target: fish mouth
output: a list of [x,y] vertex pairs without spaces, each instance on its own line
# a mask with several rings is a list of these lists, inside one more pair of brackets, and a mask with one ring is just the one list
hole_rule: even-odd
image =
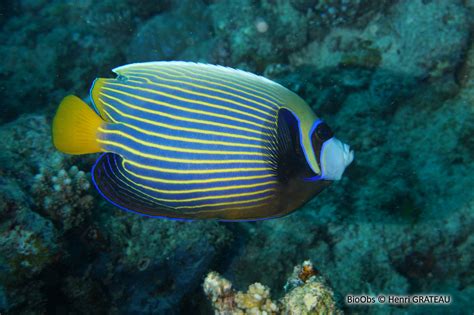
[[344,163],[345,167],[346,167],[351,164],[354,159],[354,151],[350,149],[350,146],[344,143],[343,144],[343,155]]
[[347,166],[353,161],[354,157],[354,151],[350,149],[350,146],[342,142],[338,138],[333,137],[325,142],[322,149],[321,156],[320,161],[321,159],[321,177],[327,180],[340,180]]

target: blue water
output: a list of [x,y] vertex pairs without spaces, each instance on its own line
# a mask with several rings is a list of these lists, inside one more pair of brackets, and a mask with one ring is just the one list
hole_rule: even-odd
[[[246,292],[249,285],[258,282],[270,288],[271,298],[260,291],[254,310],[264,311],[267,300],[275,304],[275,314],[291,310],[297,315],[303,308],[329,313],[339,311],[350,314],[473,314],[474,308],[474,57],[473,32],[474,2],[457,0],[340,1],[293,0],[271,1],[171,1],[91,0],[67,1],[17,0],[0,3],[0,100],[0,314],[212,314],[230,300],[228,312],[249,311],[235,292]],[[51,122],[60,100],[70,93],[87,100],[91,83],[98,77],[114,77],[111,69],[130,62],[178,60],[224,65],[262,75],[296,92],[355,152],[355,158],[342,177],[300,209],[283,218],[255,222],[177,221],[149,218],[122,211],[105,201],[93,187],[90,171],[99,154],[73,156],[60,153],[51,144]],[[284,299],[318,281],[292,277],[293,268],[309,259],[331,293],[331,311],[322,309],[314,292],[295,298],[293,304]],[[202,286],[207,274],[214,270],[234,284],[226,295]],[[434,300],[419,305],[419,295],[439,295],[450,304]],[[350,302],[353,295],[366,297],[367,303],[356,306]],[[382,295],[387,298],[384,302],[370,303]],[[217,294],[214,302],[209,292]]]

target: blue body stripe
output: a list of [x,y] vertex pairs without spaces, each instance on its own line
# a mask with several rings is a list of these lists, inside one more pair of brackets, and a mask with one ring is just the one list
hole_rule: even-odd
[[[142,108],[146,110],[134,109],[104,95],[104,101],[125,114],[132,115],[162,123],[167,123],[184,127],[193,128],[199,128],[205,130],[219,130],[223,132],[241,132],[243,135],[257,137],[262,133],[269,134],[274,126],[274,122],[269,122],[265,123],[253,122],[257,125],[234,121],[223,118],[210,116],[203,114],[189,112],[185,112],[175,109],[163,106],[159,106],[140,101],[126,96],[114,95],[114,93],[108,93],[106,94],[119,99],[133,106]],[[184,107],[189,107],[189,105],[180,103],[175,103],[179,106]],[[113,118],[118,121],[118,115],[114,115]],[[112,114],[119,111],[108,112]],[[247,118],[238,118],[248,120]],[[144,111],[149,110],[154,112]]]
[[[277,110],[268,110],[264,111],[259,107],[241,100],[233,100],[227,97],[214,92],[193,91],[188,88],[182,88],[175,86],[179,90],[171,88],[174,86],[167,87],[169,85],[162,83],[165,87],[144,83],[140,83],[130,80],[130,82],[120,83],[115,85],[111,82],[110,89],[106,92],[115,93],[111,90],[119,90],[125,93],[133,93],[140,97],[153,99],[159,101],[180,106],[189,107],[189,104],[193,104],[196,108],[218,114],[226,115],[259,123],[264,120],[274,120]],[[153,108],[161,107],[154,104],[149,104]],[[120,92],[115,92],[116,96]],[[126,97],[123,93],[121,96]],[[182,113],[185,114],[184,110]]]
[[[253,155],[245,155],[215,154],[209,153],[195,154],[186,152],[181,152],[170,149],[163,149],[155,147],[153,142],[149,141],[145,142],[146,144],[138,143],[134,140],[117,134],[103,134],[103,138],[104,143],[102,147],[110,152],[114,152],[123,156],[130,155],[132,160],[139,160],[143,163],[151,164],[158,163],[163,167],[172,167],[166,163],[175,163],[163,159],[181,159],[192,160],[188,163],[207,163],[208,160],[215,161],[212,166],[218,168],[242,166],[244,167],[262,167],[268,161],[265,157]],[[118,146],[120,144],[138,151],[137,153],[131,152],[127,149],[122,148]],[[190,148],[189,146],[181,147],[175,145],[174,148],[183,148],[183,151]],[[218,164],[226,161],[243,161],[241,162],[229,162],[224,165]],[[151,157],[143,157],[138,154],[145,154]],[[214,150],[219,153],[219,148]],[[205,152],[212,152],[212,150],[204,151]]]
[[[154,132],[172,132],[171,135],[199,136],[208,131],[221,134],[226,133],[237,136],[243,136],[249,139],[255,143],[259,143],[261,139],[272,139],[268,134],[272,131],[265,129],[259,129],[253,126],[241,125],[234,122],[196,114],[193,115],[185,114],[175,110],[158,108],[154,109],[160,113],[151,113],[131,108],[126,106],[115,100],[104,97],[103,99],[106,104],[104,108],[107,113],[112,117],[113,121],[121,122],[139,127]],[[195,129],[202,130],[203,133],[189,132],[185,133],[185,129]],[[177,130],[170,129],[162,126],[164,124],[175,126]],[[131,105],[145,108],[141,102],[136,102]],[[186,121],[185,119],[201,120],[201,122]],[[214,125],[206,123],[208,121],[215,124]],[[221,126],[224,124],[230,127]],[[175,117],[166,117],[172,115]]]
[[[242,179],[237,180],[239,184],[253,183],[251,178],[266,178],[274,175],[274,172],[270,170],[258,170],[239,172],[226,171],[213,173],[214,174],[184,172],[182,173],[176,173],[146,169],[136,165],[131,164],[126,161],[124,166],[126,171],[130,173],[139,174],[142,178],[147,177],[163,179],[170,181],[192,182],[193,188],[197,185],[204,187],[207,185],[216,185],[216,181],[208,181],[205,183],[206,180],[218,178],[219,182],[226,183],[235,182],[230,179],[238,177]],[[131,174],[130,177],[137,178],[132,174]],[[217,169],[210,166],[209,169]],[[201,181],[201,183],[195,183],[195,181]],[[186,183],[187,186],[192,184]],[[202,167],[199,169],[206,169]]]
[[[259,142],[239,139],[232,139],[209,135],[178,132],[172,133],[172,131],[159,128],[154,129],[144,124],[127,125],[118,123],[116,124],[108,124],[106,129],[111,132],[123,132],[135,138],[141,139],[145,141],[171,147],[180,147],[197,150],[226,151],[240,152],[244,151],[252,153],[260,153],[264,154],[269,153],[268,149],[260,147]],[[169,137],[174,135],[176,137]]]

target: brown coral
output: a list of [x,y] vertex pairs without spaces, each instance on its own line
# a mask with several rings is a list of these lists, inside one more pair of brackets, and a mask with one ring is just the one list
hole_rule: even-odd
[[235,292],[232,288],[232,284],[226,279],[222,277],[216,272],[210,272],[206,277],[204,281],[203,287],[204,291],[207,296],[211,301],[216,314],[235,314],[231,312],[236,309]]
[[310,278],[318,274],[318,271],[314,268],[312,263],[310,262],[312,261],[306,260],[308,261],[304,261],[298,274],[298,278],[304,282],[305,282]]

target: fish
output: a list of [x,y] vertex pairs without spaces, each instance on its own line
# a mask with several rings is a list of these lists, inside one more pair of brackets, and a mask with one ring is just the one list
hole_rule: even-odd
[[354,153],[349,146],[337,139],[328,125],[316,115],[303,99],[285,87],[262,76],[222,66],[180,61],[159,61],[124,65],[112,70],[116,78],[98,78],[93,81],[90,91],[90,106],[77,96],[68,95],[60,103],[52,122],[52,141],[56,149],[64,153],[73,155],[101,153],[91,170],[92,182],[100,194],[108,201],[121,209],[146,216],[180,220],[212,219],[222,221],[249,221],[282,217],[301,207],[333,182],[341,178],[346,167],[353,161]]

